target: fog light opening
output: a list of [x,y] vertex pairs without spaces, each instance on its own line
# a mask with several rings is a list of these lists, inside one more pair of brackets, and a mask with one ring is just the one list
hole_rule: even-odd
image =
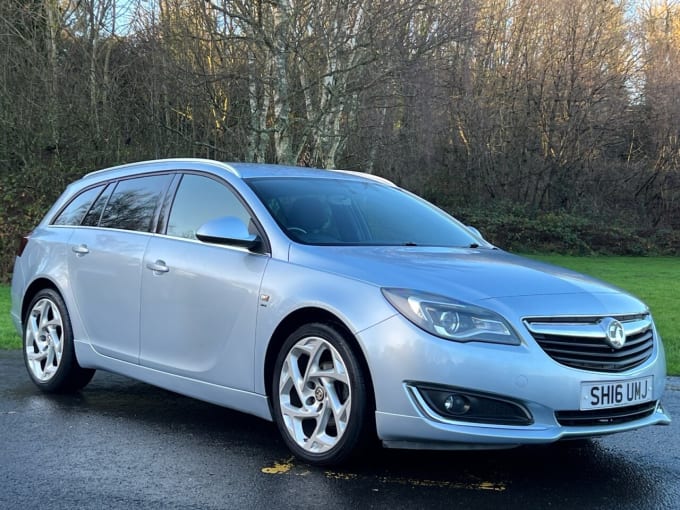
[[533,423],[533,418],[525,406],[499,396],[455,388],[414,382],[409,384],[418,403],[429,416],[438,419],[486,424],[513,425],[529,425]]
[[444,401],[443,406],[447,413],[454,415],[461,415],[467,413],[470,409],[471,405],[469,400],[464,396],[455,393],[451,393],[453,394],[448,395]]

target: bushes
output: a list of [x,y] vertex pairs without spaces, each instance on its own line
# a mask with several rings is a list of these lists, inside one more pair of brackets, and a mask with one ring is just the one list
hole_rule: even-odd
[[564,212],[532,212],[520,205],[502,205],[487,208],[443,207],[464,223],[477,227],[490,242],[504,249],[523,252],[553,252],[577,255],[601,254],[618,255],[680,255],[680,231],[666,229],[660,230],[640,229],[633,225],[624,225],[598,218],[591,218]]
[[17,166],[18,170],[0,168],[0,283],[7,283],[10,279],[17,250],[21,237],[29,233],[38,223],[57,197],[64,189],[67,183],[79,176],[78,171],[73,169],[63,169],[36,164],[37,165]]

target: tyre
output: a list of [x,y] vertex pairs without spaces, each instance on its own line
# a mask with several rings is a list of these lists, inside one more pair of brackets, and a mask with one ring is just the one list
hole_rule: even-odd
[[347,339],[335,328],[327,324],[313,323],[301,327],[287,338],[278,355],[272,380],[272,403],[274,418],[286,444],[297,457],[308,463],[318,465],[328,465],[341,463],[357,452],[367,439],[370,421],[368,387],[362,368]]
[[69,316],[63,300],[57,292],[51,289],[43,289],[37,293],[31,302],[23,322],[23,349],[25,365],[32,380],[44,392],[66,392],[79,390],[91,380],[95,370],[81,368],[76,359],[73,340],[73,334]]

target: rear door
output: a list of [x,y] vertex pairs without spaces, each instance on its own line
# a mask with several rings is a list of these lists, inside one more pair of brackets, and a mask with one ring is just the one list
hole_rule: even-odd
[[70,240],[69,267],[77,307],[88,338],[95,349],[102,354],[121,360],[138,363],[139,357],[139,345],[140,283],[142,272],[142,260],[157,220],[161,199],[172,179],[172,175],[164,174],[132,178],[110,183],[94,204],[85,217],[80,228],[76,228]]
[[250,252],[246,249],[200,242],[195,238],[196,229],[209,220],[232,215],[254,228],[249,211],[231,188],[221,181],[205,175],[185,174],[179,184],[168,218],[166,235],[156,235],[149,241],[144,259],[141,295],[141,364],[156,369],[233,388],[250,390],[253,386],[253,362],[255,321],[258,308],[260,282],[269,259],[268,255]]

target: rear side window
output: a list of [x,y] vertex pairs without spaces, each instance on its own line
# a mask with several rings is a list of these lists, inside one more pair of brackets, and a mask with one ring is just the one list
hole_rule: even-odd
[[97,187],[88,189],[78,195],[61,211],[52,224],[55,225],[79,225],[95,200],[103,189],[103,185]]
[[172,177],[171,175],[155,175],[124,180],[119,182],[107,203],[100,222],[101,227],[150,232],[153,227],[156,213],[161,199]]
[[115,183],[110,183],[106,188],[99,196],[85,216],[82,221],[82,226],[96,226],[98,225],[104,208],[115,186]]
[[171,236],[195,239],[196,230],[209,220],[227,216],[233,216],[242,220],[245,225],[249,225],[250,215],[247,210],[233,192],[223,184],[213,179],[198,175],[186,174],[179,185],[168,221],[167,234]]

